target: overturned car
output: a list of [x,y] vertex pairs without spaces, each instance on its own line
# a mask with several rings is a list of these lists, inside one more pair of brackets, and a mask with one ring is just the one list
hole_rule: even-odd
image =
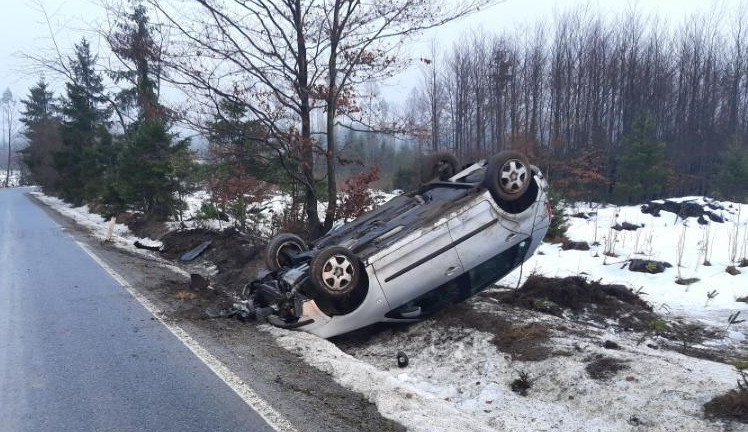
[[269,241],[266,260],[269,273],[251,284],[251,307],[274,325],[285,328],[297,328],[327,338],[380,322],[408,322],[425,318],[444,307],[465,300],[503,277],[530,257],[537,248],[548,229],[551,217],[546,181],[538,168],[529,164],[524,155],[516,152],[501,152],[489,160],[474,163],[457,172],[457,160],[447,153],[433,155],[422,170],[422,177],[434,179],[416,190],[400,195],[351,222],[338,227],[310,244],[293,234],[282,234]]

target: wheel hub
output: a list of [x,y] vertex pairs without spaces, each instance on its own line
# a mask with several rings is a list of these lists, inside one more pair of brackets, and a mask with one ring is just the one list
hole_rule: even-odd
[[345,257],[340,255],[337,255],[330,258],[326,263],[323,269],[322,278],[327,286],[331,289],[336,290],[344,289],[350,282],[352,278],[351,274],[353,271],[351,262]]
[[509,193],[514,193],[521,190],[527,177],[527,169],[520,161],[514,160],[509,160],[503,167],[501,175],[501,183],[504,190]]

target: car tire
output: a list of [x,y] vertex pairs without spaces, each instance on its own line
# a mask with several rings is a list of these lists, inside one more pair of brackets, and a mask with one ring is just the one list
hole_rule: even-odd
[[457,173],[459,163],[456,157],[450,153],[446,152],[440,152],[426,156],[420,165],[420,179],[423,184],[436,180],[445,181]]
[[332,246],[323,249],[313,257],[310,263],[310,276],[313,284],[318,293],[329,298],[343,298],[351,295],[356,289],[361,279],[361,266],[358,257],[345,247],[337,246]]
[[483,183],[497,202],[512,202],[520,199],[528,189],[532,180],[532,171],[528,159],[522,154],[515,151],[504,151],[493,156],[488,162]]
[[288,233],[283,233],[273,238],[268,244],[266,255],[266,266],[271,271],[277,271],[285,267],[290,267],[292,264],[292,258],[300,253],[307,251],[309,248],[302,238],[294,234]]

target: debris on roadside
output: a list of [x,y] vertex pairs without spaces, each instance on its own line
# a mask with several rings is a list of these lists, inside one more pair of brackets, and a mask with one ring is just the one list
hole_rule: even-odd
[[134,241],[134,246],[139,249],[143,249],[152,251],[156,252],[160,252],[162,249],[163,245],[161,244],[155,245],[151,245],[145,244],[142,242],[138,240]]
[[203,242],[199,245],[193,249],[187,252],[180,256],[179,260],[185,262],[194,260],[196,258],[200,255],[212,244],[212,240],[208,240]]

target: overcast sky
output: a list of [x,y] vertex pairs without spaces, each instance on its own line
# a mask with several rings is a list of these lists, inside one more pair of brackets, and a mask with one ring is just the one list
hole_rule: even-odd
[[[39,74],[23,57],[22,53],[38,55],[52,49],[52,33],[62,49],[68,50],[85,35],[92,41],[93,49],[97,49],[98,39],[94,30],[105,21],[105,14],[98,0],[4,0],[3,10],[0,16],[0,92],[9,87],[17,99],[26,98],[29,89],[39,78]],[[530,25],[539,20],[551,21],[556,13],[575,7],[585,8],[610,16],[634,8],[645,14],[656,13],[668,19],[671,24],[676,25],[692,14],[717,10],[735,10],[742,5],[748,6],[748,0],[506,0],[504,3],[424,36],[423,41],[413,47],[413,51],[424,50],[428,40],[437,36],[446,50],[451,50],[452,44],[469,29],[483,29],[488,33],[514,29],[518,25]],[[47,80],[53,82],[62,80],[50,74],[46,74]],[[49,22],[42,10],[46,11]]]

